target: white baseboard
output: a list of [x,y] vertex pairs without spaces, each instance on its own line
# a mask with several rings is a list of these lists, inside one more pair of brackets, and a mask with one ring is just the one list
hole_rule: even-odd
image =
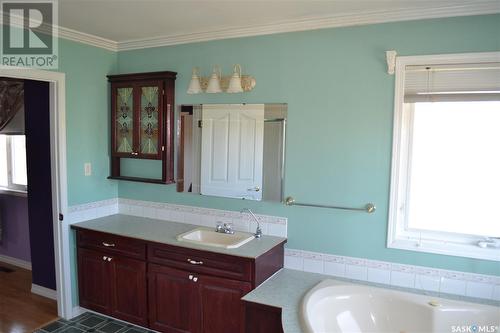
[[18,267],[25,269],[30,270],[32,269],[31,264],[31,262],[26,261],[12,257],[4,255],[0,255],[0,262],[2,262]]
[[50,299],[57,300],[57,291],[52,289],[47,288],[45,287],[34,284],[32,284],[31,288],[31,292],[38,295],[45,297]]

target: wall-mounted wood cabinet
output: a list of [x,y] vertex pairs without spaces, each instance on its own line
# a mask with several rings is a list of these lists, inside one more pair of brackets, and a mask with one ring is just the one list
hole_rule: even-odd
[[[109,178],[116,179],[157,183],[173,183],[173,169],[174,101],[176,72],[156,72],[148,73],[113,75],[107,76],[111,86],[111,174]],[[161,179],[142,178],[122,175],[120,166],[122,158],[157,160],[162,160]]]

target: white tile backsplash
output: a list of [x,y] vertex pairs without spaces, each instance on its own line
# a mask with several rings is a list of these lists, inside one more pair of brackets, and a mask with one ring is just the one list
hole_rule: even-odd
[[313,253],[305,253],[303,257],[303,270],[310,272],[319,273],[323,273],[324,271],[324,264],[323,257],[321,254]]
[[367,274],[367,281],[376,283],[389,284],[390,284],[391,277],[391,273],[390,271],[386,269],[382,269],[378,268],[368,267]]
[[493,295],[493,285],[485,283],[476,282],[470,281],[468,281],[466,285],[466,296],[491,299]]
[[[291,249],[286,249],[284,259],[286,268],[360,280],[413,288],[428,291],[470,296],[500,301],[500,277],[495,276],[436,269],[428,267],[396,264],[388,262],[334,255]],[[112,215],[117,213],[206,226],[215,226],[216,221],[231,222],[236,230],[253,232],[255,228],[255,222],[247,218],[242,218],[239,212],[210,209],[205,208],[125,199],[112,199],[69,207],[66,220],[71,224],[91,219]],[[287,236],[287,218],[262,215],[257,215],[261,222],[261,226],[265,235]]]
[[391,270],[390,283],[391,285],[409,288],[414,288],[415,286],[415,274],[410,272],[399,271],[393,270],[392,272]]
[[[231,211],[212,209],[200,207],[189,206],[125,199],[120,198],[118,201],[119,213],[124,214],[149,217],[176,222],[192,224],[210,227],[215,227],[217,222],[228,223],[232,224],[236,231],[255,232],[257,225],[253,219],[236,211]],[[283,217],[255,214],[260,222],[262,231],[264,235],[268,235],[282,237],[287,237],[287,219]]]
[[499,301],[500,301],[500,284],[496,285],[494,285],[493,290],[492,299]]
[[441,278],[438,276],[420,274],[416,274],[415,279],[415,288],[417,289],[434,292],[439,292],[440,286],[440,282]]
[[[311,272],[363,281],[416,289],[425,291],[460,295],[500,301],[500,277],[495,276],[460,272],[420,266],[397,264],[388,262],[334,255],[291,249],[285,249],[285,268]],[[316,261],[323,257],[323,272],[319,271],[321,265]]]
[[343,263],[335,262],[325,261],[324,266],[324,274],[341,277],[345,277],[345,266],[347,266]]
[[367,267],[365,266],[360,265],[346,264],[345,269],[345,277],[351,279],[367,281]]
[[466,284],[467,282],[463,280],[460,280],[444,277],[441,278],[440,288],[440,292],[445,293],[460,295],[465,295],[466,293]]

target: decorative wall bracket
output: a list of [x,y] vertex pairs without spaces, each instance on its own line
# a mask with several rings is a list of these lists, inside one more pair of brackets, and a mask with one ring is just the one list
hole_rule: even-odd
[[395,72],[396,61],[397,53],[395,50],[389,50],[387,51],[386,52],[387,70],[387,72],[388,74],[393,75]]

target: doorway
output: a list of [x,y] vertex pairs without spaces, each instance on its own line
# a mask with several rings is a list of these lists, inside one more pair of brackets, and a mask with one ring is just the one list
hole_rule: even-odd
[[31,331],[44,324],[57,318],[57,300],[55,269],[51,180],[50,139],[50,86],[48,82],[7,78],[0,78],[0,242],[0,282],[0,293],[5,303],[0,310],[0,320],[3,332]]
[[[69,223],[64,219],[67,209],[66,149],[65,102],[65,74],[51,71],[4,66],[0,66],[0,77],[5,78],[21,80],[38,81],[44,88],[46,98],[43,104],[48,105],[49,115],[44,121],[46,126],[48,122],[48,132],[43,133],[44,139],[50,145],[45,145],[47,150],[37,149],[31,157],[27,153],[27,161],[36,160],[30,164],[36,169],[39,167],[36,163],[41,160],[37,154],[42,154],[46,165],[50,160],[50,177],[39,177],[30,183],[28,178],[28,185],[43,190],[44,198],[34,198],[35,202],[53,209],[49,214],[45,215],[48,222],[44,229],[45,234],[33,235],[37,241],[50,237],[49,241],[44,242],[46,253],[52,252],[51,260],[45,255],[45,263],[37,261],[43,270],[48,266],[52,267],[51,272],[43,278],[33,277],[38,283],[49,286],[46,290],[43,286],[35,291],[39,293],[50,292],[56,290],[55,296],[57,303],[57,315],[64,318],[71,318],[73,314],[70,273]],[[35,148],[41,138],[33,137]],[[36,216],[39,212],[35,204],[32,214]],[[32,99],[35,104],[41,104],[39,98]],[[43,131],[39,131],[38,126],[34,125],[39,136]],[[34,114],[34,123],[39,122]],[[47,236],[51,229],[52,237]],[[30,137],[26,139],[29,147]],[[49,285],[45,279],[51,280]],[[38,250],[35,256],[39,255]]]

